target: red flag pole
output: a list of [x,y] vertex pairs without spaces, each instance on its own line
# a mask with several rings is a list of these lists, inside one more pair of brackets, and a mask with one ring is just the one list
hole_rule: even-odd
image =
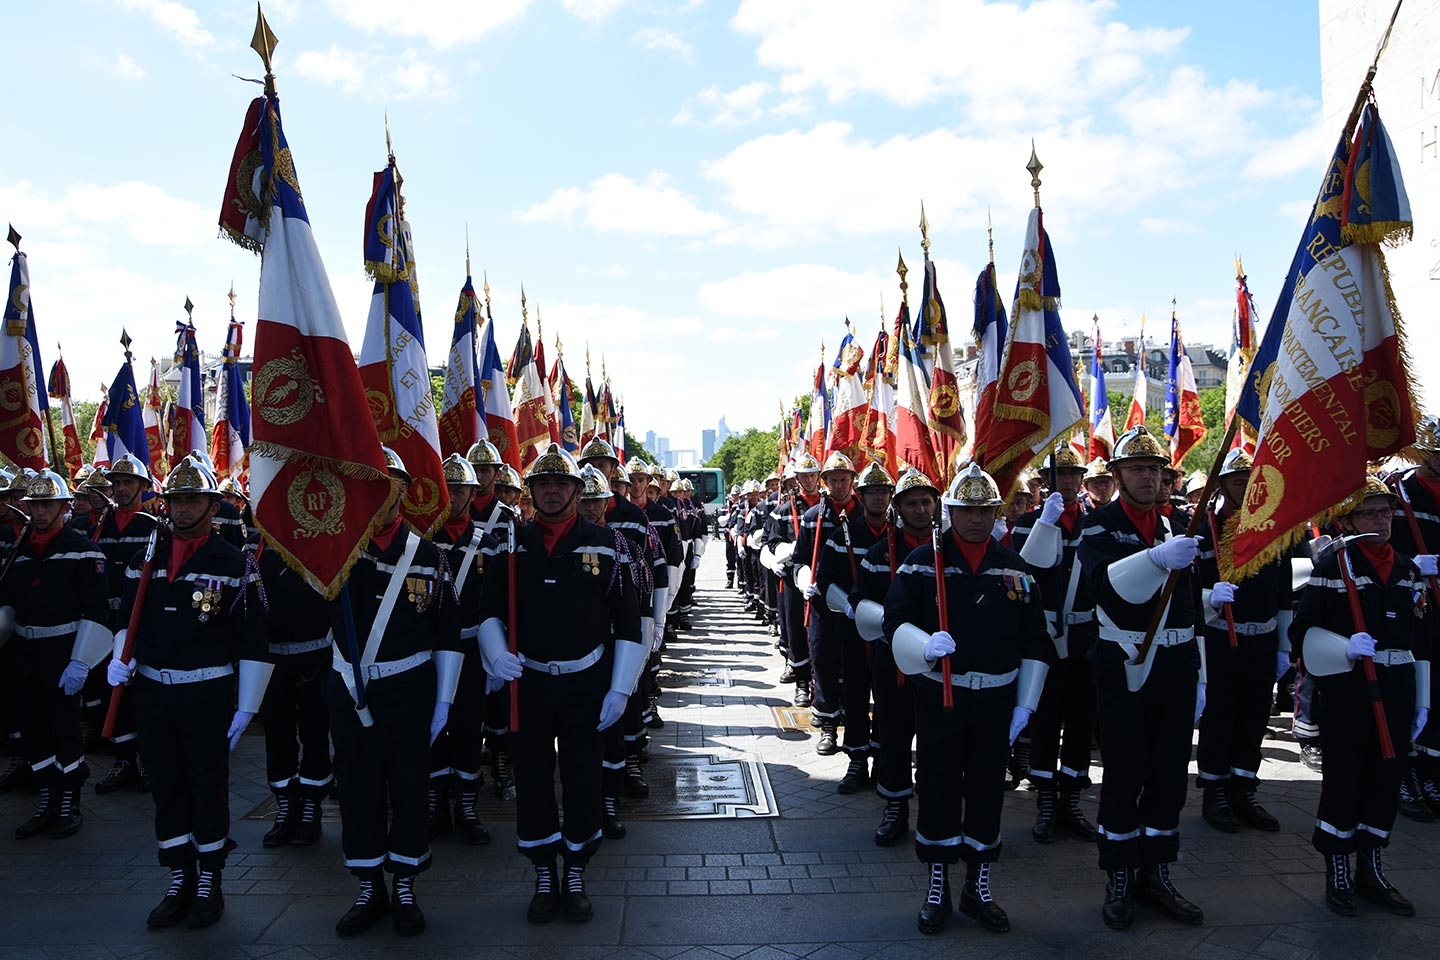
[[[507,524],[508,532],[507,576],[508,627],[507,632],[509,652],[518,656],[518,560],[516,551],[515,518],[511,516]],[[518,700],[518,679],[509,681],[510,702],[509,707],[509,732],[515,732],[519,725]]]
[[[937,586],[937,609],[940,631],[949,633],[948,614],[948,598],[946,594],[945,567],[940,525],[937,520],[932,527],[932,545],[934,556],[934,564]],[[941,658],[942,686],[942,708],[948,712],[953,710],[953,694],[951,682],[951,662],[948,654]]]
[[[1233,613],[1233,603],[1227,602],[1222,605],[1227,627],[1230,649],[1235,651],[1238,647],[1238,641]],[[1214,510],[1207,506],[1206,510],[1207,518],[1217,558],[1217,570],[1218,568],[1218,559],[1221,541],[1219,530],[1215,515]]]
[[[828,502],[828,494],[822,494],[819,513],[817,519],[810,569],[811,569],[812,583],[817,569],[824,521]],[[811,617],[812,602],[807,599],[804,611],[803,624],[808,629]],[[802,502],[797,495],[794,501],[798,503]]]
[[[896,555],[896,547],[895,526],[896,518],[893,503],[887,507],[887,545],[892,582],[894,573],[898,565],[898,559]],[[905,686],[905,673],[897,666],[896,671],[897,686]]]
[[[1367,656],[1360,658],[1368,692],[1371,700],[1382,757],[1387,760],[1395,758],[1394,748],[1391,740],[1382,697],[1372,657]],[[1366,632],[1363,611],[1353,573],[1346,543],[1342,536],[1339,548],[1339,566],[1345,586],[1354,628],[1357,632]]]
[[[160,530],[158,523],[150,537],[146,550],[135,598],[128,622],[126,636],[120,656],[121,662],[128,664],[131,660],[151,577],[153,572]],[[124,689],[123,685],[113,687],[101,735],[107,739],[113,736]]]

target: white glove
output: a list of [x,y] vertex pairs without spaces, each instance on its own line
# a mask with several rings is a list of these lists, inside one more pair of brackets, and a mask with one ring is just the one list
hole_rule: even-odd
[[1277,681],[1285,675],[1291,667],[1290,654],[1284,651],[1277,652],[1276,671],[1276,679]]
[[701,562],[701,556],[693,550],[688,565],[691,570],[699,569],[698,568]]
[[845,617],[853,621],[855,618],[855,612],[853,607],[849,601],[847,600],[844,612]]
[[1197,537],[1181,536],[1163,542],[1148,549],[1147,554],[1155,565],[1166,570],[1177,570],[1189,567],[1194,560],[1198,547]]
[[1354,661],[1366,657],[1373,657],[1376,650],[1376,642],[1372,636],[1364,632],[1359,632],[1351,636],[1345,647],[1345,655],[1347,660]]
[[930,638],[926,643],[923,652],[925,659],[934,660],[954,652],[957,648],[953,638],[948,632],[939,631],[932,634]]
[[1009,532],[1009,526],[1003,518],[998,518],[992,527],[992,539],[999,541],[1003,539]]
[[80,691],[89,673],[89,666],[80,660],[71,660],[65,667],[60,676],[58,685],[66,696],[72,696]]
[[517,680],[523,672],[524,658],[507,650],[497,655],[492,666],[491,674],[503,681]]
[[1053,526],[1057,525],[1060,518],[1064,512],[1064,499],[1062,494],[1057,491],[1050,494],[1046,499],[1043,505],[1039,522]]
[[1198,724],[1204,712],[1206,704],[1206,682],[1199,682],[1197,685],[1195,715],[1192,726]]
[[1223,605],[1234,602],[1237,590],[1236,584],[1224,581],[1220,581],[1213,586],[1209,600],[1210,606],[1216,610],[1222,609]]
[[1009,731],[1009,742],[1012,746],[1020,734],[1028,724],[1033,711],[1026,707],[1017,705],[1013,708]]
[[618,721],[623,715],[628,702],[628,697],[624,694],[611,690],[606,693],[602,703],[597,730],[604,731]]
[[818,586],[812,582],[803,589],[803,594],[806,600],[812,600],[818,597],[820,593]]
[[437,700],[429,727],[429,742],[432,746],[439,734],[447,725],[450,706],[448,702]]
[[128,664],[113,658],[107,667],[107,683],[112,686],[120,686],[130,684],[137,668],[137,661],[132,659]]
[[1427,577],[1440,575],[1440,556],[1429,554],[1422,554],[1413,558],[1422,575]]
[[227,738],[229,742],[229,748],[232,752],[236,747],[244,731],[256,714],[252,712],[237,709],[227,732]]
[[494,694],[504,687],[506,682],[500,678],[492,675],[487,675],[485,683],[485,694],[488,695]]
[[1417,739],[1427,724],[1429,711],[1429,707],[1417,707],[1412,727],[1411,736],[1412,741]]

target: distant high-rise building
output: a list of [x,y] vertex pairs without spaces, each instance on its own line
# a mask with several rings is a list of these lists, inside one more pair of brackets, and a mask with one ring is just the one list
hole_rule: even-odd
[[670,442],[669,437],[657,437],[653,438],[653,446],[648,447],[651,451],[661,463],[663,465],[669,465]]
[[719,421],[717,435],[717,444],[723,444],[727,438],[731,435],[731,431],[728,426],[724,417],[722,416]]
[[717,447],[717,430],[706,429],[702,431],[702,445],[701,458],[702,462],[707,462],[714,454]]
[[657,456],[659,452],[656,448],[657,437],[655,431],[651,430],[646,432],[645,437],[645,448]]

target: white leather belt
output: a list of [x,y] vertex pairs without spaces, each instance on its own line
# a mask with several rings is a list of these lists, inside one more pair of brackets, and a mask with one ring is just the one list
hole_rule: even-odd
[[1377,650],[1372,659],[1376,665],[1391,666],[1410,664],[1415,662],[1413,651],[1398,649]]
[[[1093,622],[1095,618],[1094,610],[1085,610],[1087,611],[1073,612],[1065,615],[1064,622],[1068,625],[1075,625]],[[1048,610],[1046,612],[1047,620],[1052,621],[1056,620],[1058,616],[1056,612]]]
[[164,685],[178,685],[199,682],[226,677],[234,674],[234,668],[230,664],[214,667],[206,667],[190,670],[157,669],[141,664],[137,671],[141,676]]
[[473,639],[478,638],[479,632],[479,626],[477,624],[463,628],[460,632],[460,639]]
[[299,641],[268,643],[269,654],[283,656],[293,656],[325,649],[331,646],[331,641],[328,636],[308,641]]
[[600,660],[604,652],[604,646],[602,643],[584,657],[575,660],[542,662],[525,659],[523,663],[524,667],[554,676],[578,672],[588,668]]
[[50,626],[28,626],[20,625],[15,627],[15,634],[28,639],[41,639],[69,635],[77,632],[80,621],[74,621],[69,623]]
[[[962,674],[951,674],[951,686],[973,690],[994,688],[1007,685],[1014,681],[1020,672],[1016,669],[1003,674],[989,674],[977,672],[969,672]],[[943,674],[938,671],[927,671],[922,675],[943,683]]]
[[[1238,622],[1234,625],[1237,636],[1255,636],[1273,632],[1277,629],[1277,621],[1273,618],[1264,622]],[[1222,617],[1218,624],[1219,630],[1228,631]]]
[[375,680],[400,674],[430,661],[432,657],[431,651],[424,650],[398,660],[373,663],[364,667],[363,674],[367,680]]
[[[1137,646],[1143,645],[1145,638],[1145,631],[1132,631],[1106,626],[1102,623],[1099,629],[1099,637],[1112,642],[1133,644]],[[1192,641],[1194,637],[1194,627],[1174,628],[1157,631],[1154,641],[1155,646],[1164,647],[1180,645]]]

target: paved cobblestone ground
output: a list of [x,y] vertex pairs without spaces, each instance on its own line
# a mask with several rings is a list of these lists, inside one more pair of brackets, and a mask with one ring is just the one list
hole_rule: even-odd
[[[531,870],[517,853],[507,810],[491,806],[492,846],[472,849],[447,836],[434,844],[435,864],[417,886],[430,928],[419,940],[402,940],[383,922],[359,941],[339,942],[332,927],[353,896],[353,883],[340,865],[337,823],[327,823],[323,844],[263,852],[265,822],[239,818],[266,800],[261,737],[246,736],[232,761],[233,835],[240,845],[225,870],[226,916],[211,930],[148,932],[143,917],[163,891],[165,873],[155,864],[148,797],[131,793],[85,800],[86,826],[74,839],[14,841],[13,826],[30,814],[31,797],[0,795],[0,960],[203,957],[207,960],[332,957],[513,957],[519,960],[739,960],[862,960],[912,960],[959,957],[1272,957],[1434,957],[1440,954],[1439,825],[1398,824],[1390,858],[1392,880],[1418,904],[1419,917],[1399,920],[1365,906],[1359,919],[1338,919],[1324,909],[1322,864],[1308,842],[1319,787],[1278,717],[1265,750],[1263,801],[1284,825],[1280,834],[1218,835],[1199,820],[1197,792],[1182,821],[1182,858],[1172,873],[1183,891],[1207,911],[1205,927],[1178,928],[1141,907],[1134,930],[1107,932],[1098,918],[1103,885],[1092,847],[1065,838],[1045,847],[1030,840],[1034,795],[1019,790],[1007,797],[1003,857],[996,871],[996,896],[1012,917],[1013,933],[990,936],[959,915],[939,937],[922,937],[913,926],[925,882],[910,844],[882,850],[870,841],[883,804],[872,792],[844,797],[834,792],[846,758],[816,756],[812,732],[785,728],[774,708],[788,706],[791,690],[776,683],[783,664],[771,641],[723,583],[723,552],[718,545],[704,557],[694,629],[669,652],[662,712],[667,724],[652,737],[655,759],[688,753],[759,757],[766,765],[779,816],[725,820],[631,820],[629,837],[606,843],[587,876],[597,915],[588,925],[528,926],[523,912],[531,890]],[[654,782],[670,765],[656,762],[647,767]],[[91,766],[102,774],[109,760],[99,756]]]

